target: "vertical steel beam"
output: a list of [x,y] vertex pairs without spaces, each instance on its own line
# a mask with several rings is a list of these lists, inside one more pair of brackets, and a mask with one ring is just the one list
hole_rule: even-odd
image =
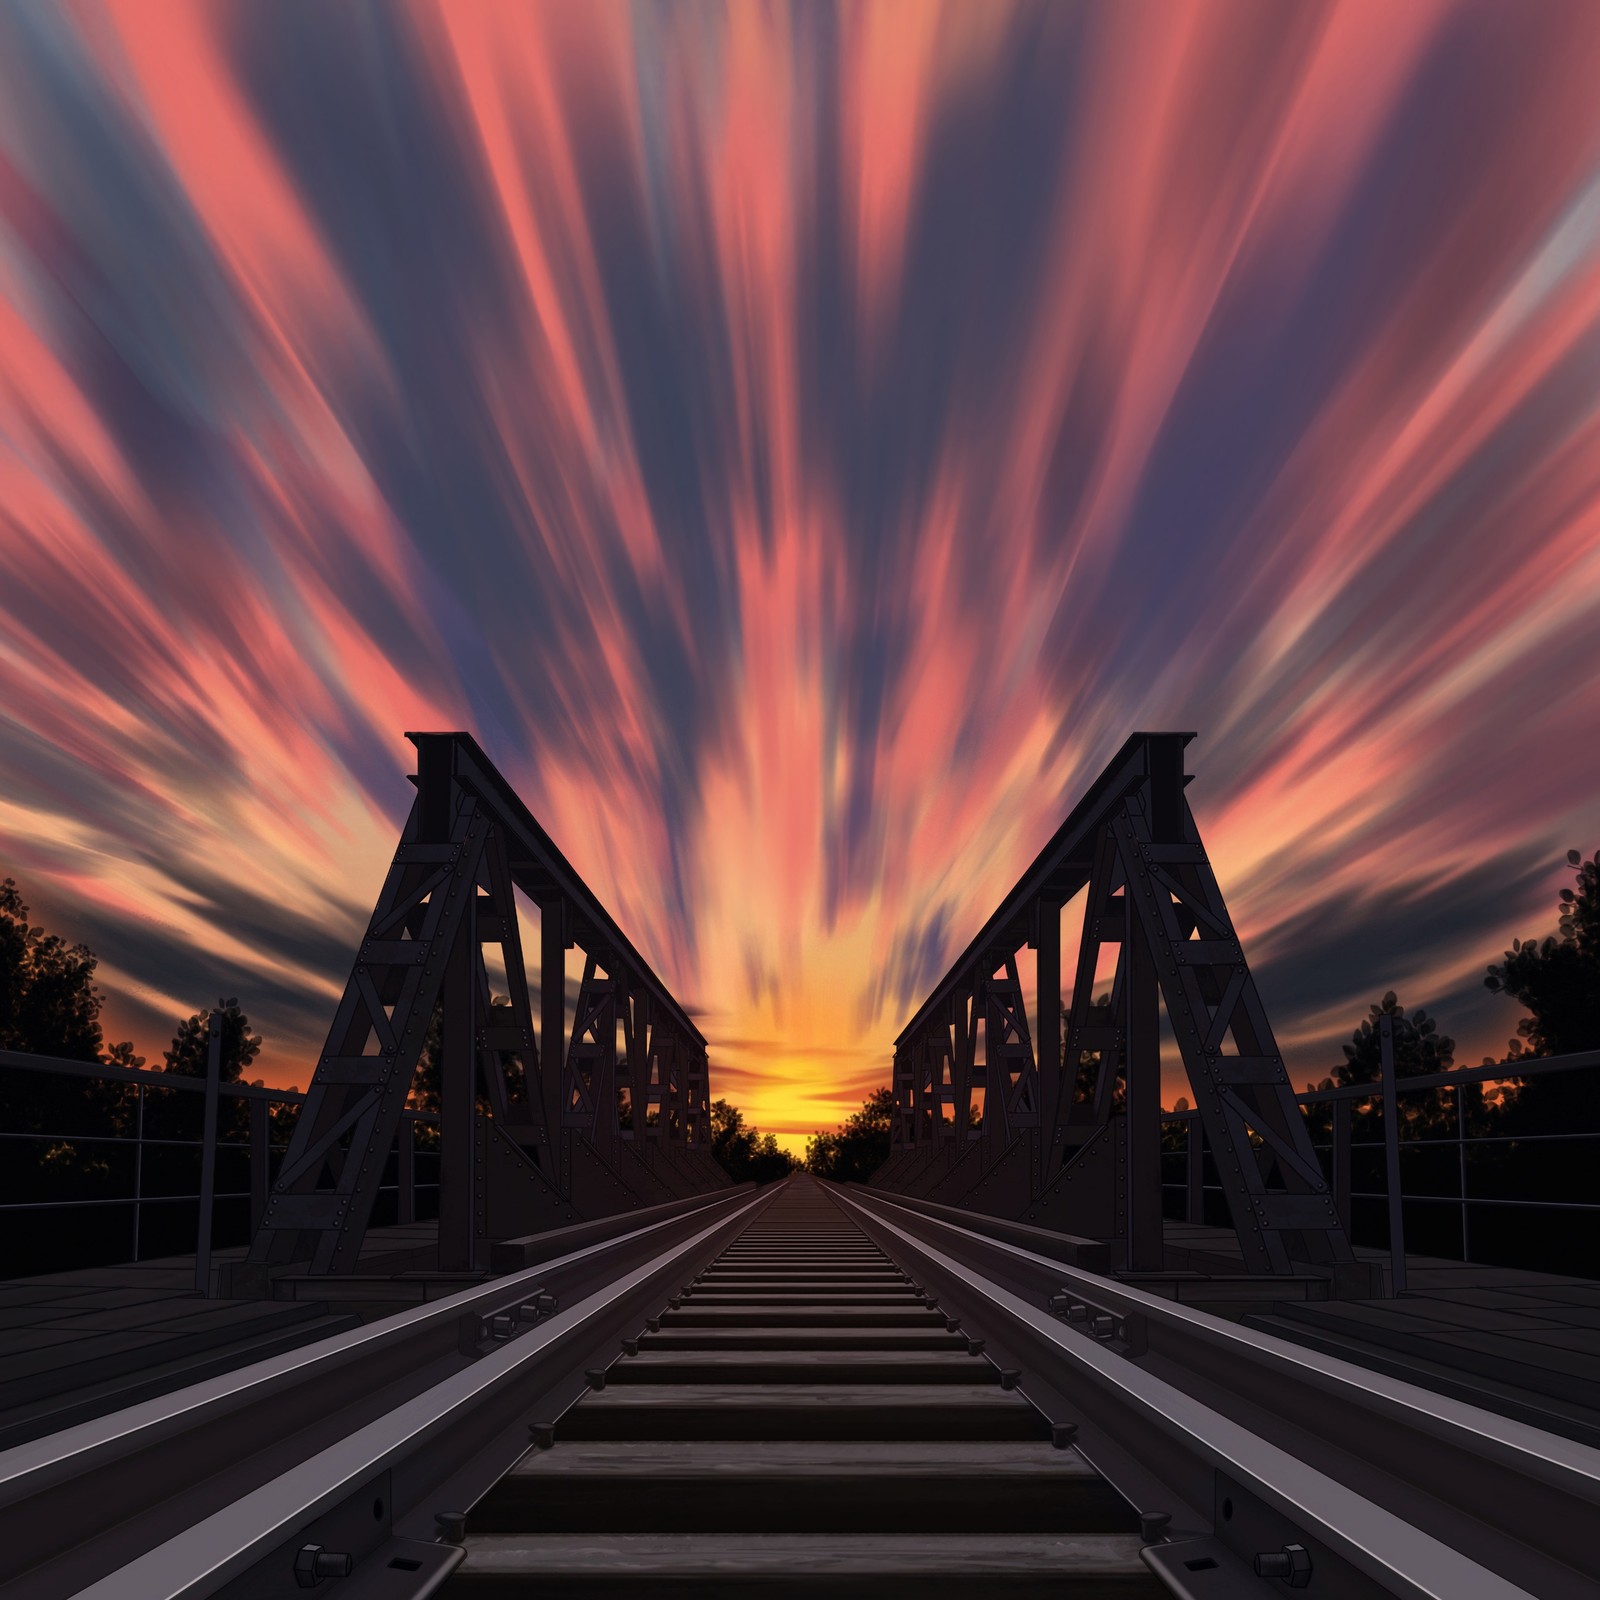
[[260,1226],[270,1189],[270,1131],[269,1106],[265,1100],[252,1098],[249,1102],[250,1136],[249,1169],[250,1185],[250,1229],[253,1236]]
[[1381,1056],[1387,1203],[1391,1268],[1391,1295],[1398,1296],[1406,1292],[1406,1263],[1403,1209],[1399,1155],[1399,1132],[1392,1016],[1386,1012],[1380,1018],[1380,1048]]
[[540,901],[541,957],[539,985],[541,1021],[539,1055],[546,1124],[555,1157],[558,1184],[563,1198],[570,1194],[570,1142],[564,1130],[567,1042],[565,992],[566,917],[564,901],[559,897]]
[[952,994],[958,1057],[956,1065],[957,1093],[957,1140],[961,1149],[977,1138],[978,1132],[972,1126],[972,1097],[976,1076],[975,1051],[976,1027],[976,1009],[975,998],[982,980],[975,973]]
[[1340,1097],[1332,1102],[1332,1127],[1331,1184],[1336,1208],[1342,1228],[1349,1234],[1352,1213],[1351,1190],[1352,1101]]
[[448,956],[443,985],[440,1059],[440,1120],[439,1265],[443,1271],[470,1271],[475,1269],[475,1233],[474,1174],[476,1163],[476,1026],[477,988],[474,969],[477,946],[475,906],[469,901],[461,929]]
[[910,1060],[910,1117],[911,1143],[914,1147],[924,1142],[927,1101],[926,1072],[926,1053],[922,1039],[913,1039],[908,1053]]
[[145,1110],[146,1086],[142,1081],[137,1087],[133,1208],[133,1231],[131,1260],[136,1264],[140,1258],[140,1247]]
[[397,1222],[402,1225],[415,1223],[416,1182],[415,1177],[415,1118],[407,1113],[402,1118],[397,1136]]
[[[635,996],[631,1031],[629,1035],[628,1072],[630,1125],[627,1136],[637,1142],[641,1137],[642,1110],[641,1105],[641,1086],[647,1086],[649,1073],[649,1045],[652,1023],[652,1005],[648,990],[641,986]],[[700,1108],[698,1102],[694,1108],[697,1114]]]
[[1037,907],[1038,933],[1036,944],[1036,1021],[1034,1031],[1041,1137],[1047,1139],[1054,1120],[1063,1083],[1062,1061],[1063,1057],[1061,989],[1061,901],[1048,896],[1041,899]]
[[1131,896],[1127,896],[1125,947],[1128,979],[1125,991],[1126,1021],[1124,1135],[1127,1141],[1127,1265],[1130,1271],[1156,1271],[1163,1266],[1163,1242],[1160,1155],[1160,999],[1153,956]]
[[198,1230],[195,1266],[196,1292],[209,1298],[211,1291],[211,1260],[221,1055],[221,1014],[213,1009],[210,1014],[202,1135]]

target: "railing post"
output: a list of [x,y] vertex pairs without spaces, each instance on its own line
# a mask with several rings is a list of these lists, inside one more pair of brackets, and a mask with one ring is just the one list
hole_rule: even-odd
[[1392,1016],[1386,1013],[1380,1018],[1380,1046],[1381,1054],[1387,1201],[1391,1263],[1391,1295],[1398,1296],[1406,1291],[1406,1265],[1403,1210],[1399,1155],[1399,1134]]
[[144,1134],[146,1085],[141,1081],[137,1086],[135,1144],[135,1164],[134,1179],[132,1261],[136,1264],[139,1260],[142,1190],[142,1165]]
[[1331,1184],[1335,1206],[1341,1225],[1348,1236],[1350,1232],[1352,1211],[1351,1196],[1351,1155],[1353,1110],[1352,1101],[1347,1098],[1336,1098],[1331,1101],[1332,1120]]
[[252,1238],[260,1228],[270,1191],[270,1166],[269,1107],[266,1099],[252,1098],[248,1101],[250,1124],[250,1229]]
[[415,1222],[415,1119],[409,1114],[403,1114],[398,1135],[397,1188],[397,1223],[410,1224]]
[[221,1057],[221,1013],[213,1009],[210,1015],[202,1139],[202,1162],[199,1204],[199,1220],[195,1269],[196,1290],[200,1295],[209,1297],[211,1290],[210,1277],[216,1148]]
[[1467,1175],[1465,1155],[1465,1129],[1464,1100],[1467,1084],[1456,1084],[1455,1089],[1457,1120],[1458,1176],[1463,1263],[1470,1261],[1469,1230],[1469,1205],[1467,1193]]
[[1186,1119],[1186,1177],[1187,1181],[1186,1216],[1189,1224],[1200,1225],[1204,1224],[1204,1127],[1198,1111],[1192,1111]]

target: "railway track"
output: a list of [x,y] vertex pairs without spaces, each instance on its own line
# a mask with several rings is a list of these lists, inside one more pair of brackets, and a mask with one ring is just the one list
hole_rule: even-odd
[[465,1560],[443,1592],[454,1598],[537,1593],[553,1597],[647,1593],[868,1595],[1165,1596],[1170,1592],[1141,1562],[1138,1515],[1030,1403],[1003,1370],[812,1180],[798,1177],[616,1358],[552,1429],[550,1449],[533,1448],[465,1517]]
[[895,1198],[801,1178],[681,1206],[545,1245],[540,1264],[419,1309],[0,1453],[0,1600],[268,1600],[309,1590],[339,1600],[526,1595],[1052,1595],[1264,1600],[1291,1589],[1334,1600],[1600,1600],[1600,1451],[1195,1311],[983,1232],[985,1218],[937,1215]]

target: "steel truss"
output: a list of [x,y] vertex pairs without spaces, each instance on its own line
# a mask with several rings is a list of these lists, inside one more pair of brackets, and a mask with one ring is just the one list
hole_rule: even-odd
[[[712,1157],[706,1040],[469,734],[416,732],[418,792],[356,958],[247,1260],[257,1269],[303,1259],[316,1274],[353,1272],[436,1007],[440,1022],[440,1267],[460,1271],[485,1264],[484,1241],[529,1234],[729,1186]],[[539,910],[541,952],[536,1011],[524,961],[514,890],[521,890]],[[568,1030],[566,951],[581,948],[585,968]],[[489,953],[503,976],[509,1004],[492,1004]]]
[[[877,1187],[1112,1242],[1114,1263],[1127,1271],[1164,1267],[1160,1157],[1161,1009],[1164,1005],[1237,1233],[1246,1271],[1288,1273],[1298,1264],[1327,1267],[1353,1258],[1239,940],[1184,793],[1186,732],[1133,734],[895,1041],[891,1156],[871,1181]],[[1082,894],[1082,922],[1063,1040],[1061,911]],[[1036,951],[1036,1018],[1031,1032],[1015,957],[1024,946]]]

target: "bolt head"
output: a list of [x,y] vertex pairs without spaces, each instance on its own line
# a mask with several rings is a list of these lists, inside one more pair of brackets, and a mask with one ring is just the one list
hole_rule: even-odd
[[312,1588],[318,1586],[322,1580],[317,1571],[317,1558],[322,1554],[323,1548],[320,1544],[306,1544],[297,1551],[294,1561],[294,1573],[297,1585],[302,1588]]

